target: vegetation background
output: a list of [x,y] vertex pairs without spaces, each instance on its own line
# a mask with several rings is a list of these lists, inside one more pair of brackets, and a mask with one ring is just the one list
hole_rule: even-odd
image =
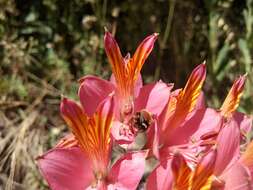
[[84,75],[93,74],[108,79],[111,73],[104,50],[103,44],[104,26],[108,28],[116,37],[124,54],[128,52],[133,53],[139,42],[146,36],[154,32],[160,32],[159,39],[151,55],[144,66],[142,72],[145,83],[160,79],[175,83],[176,87],[182,87],[186,81],[187,77],[195,66],[206,60],[208,70],[208,74],[204,89],[209,106],[217,108],[219,107],[233,81],[238,75],[248,73],[248,78],[245,92],[239,110],[251,114],[253,110],[253,101],[252,97],[253,85],[252,60],[253,52],[253,0],[152,0],[148,1],[140,0],[44,0],[0,0],[0,189],[35,190],[44,190],[49,189],[38,171],[35,158],[50,148],[62,137],[67,133],[67,129],[59,114],[60,95],[62,94],[75,99],[78,86],[77,80]]

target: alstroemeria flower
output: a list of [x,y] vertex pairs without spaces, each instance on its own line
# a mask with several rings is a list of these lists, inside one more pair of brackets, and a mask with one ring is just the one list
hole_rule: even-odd
[[[248,160],[243,158],[243,156],[240,160],[240,142],[242,139],[242,134],[245,135],[250,131],[252,123],[252,118],[245,116],[241,113],[235,112],[239,104],[245,82],[245,76],[241,76],[237,79],[236,79],[225,100],[223,104],[220,109],[220,113],[223,117],[223,123],[220,128],[221,129],[215,128],[208,128],[206,133],[203,134],[204,131],[202,131],[202,136],[198,137],[204,141],[200,144],[212,145],[212,143],[216,144],[217,148],[217,157],[213,174],[212,187],[211,189],[215,190],[219,189],[228,190],[232,189],[249,190],[253,188],[250,178],[249,167],[244,160]],[[248,154],[247,151],[242,155],[251,155],[246,157],[251,159],[252,155]],[[195,137],[200,135],[200,130],[198,132]],[[208,145],[206,148],[208,149]]]
[[120,117],[125,117],[132,113],[134,108],[134,99],[138,93],[139,89],[138,89],[141,85],[141,81],[139,81],[139,86],[135,84],[140,80],[141,80],[140,76],[140,72],[143,65],[148,56],[151,52],[158,35],[157,33],[152,34],[144,39],[137,49],[132,58],[131,58],[129,53],[124,59],[116,41],[109,32],[106,32],[104,39],[105,50],[112,68],[113,73],[113,77],[115,81],[117,88],[116,92],[118,97],[118,105],[120,112]]
[[[164,189],[173,190],[226,190],[250,190],[253,188],[252,179],[252,171],[253,156],[251,148],[253,143],[249,144],[245,152],[241,156],[240,149],[240,129],[238,123],[234,118],[231,118],[225,122],[218,133],[218,136],[210,134],[209,138],[215,143],[210,143],[210,147],[205,154],[208,156],[201,156],[201,158],[194,167],[194,162],[189,162],[189,159],[186,159],[183,152],[176,152],[173,157],[167,155],[167,160],[164,155],[161,156],[160,163],[150,175],[147,180],[147,185],[148,189],[160,190]],[[198,158],[204,152],[198,152],[194,157]]]
[[111,189],[121,189],[132,190],[136,189],[144,171],[145,163],[145,152],[137,152],[127,153],[120,158],[112,167],[110,166],[111,152],[111,144],[112,142],[110,132],[113,120],[114,103],[113,98],[110,96],[99,104],[95,112],[90,116],[87,115],[83,108],[73,101],[66,98],[63,98],[61,105],[61,112],[64,119],[74,135],[62,141],[53,149],[38,158],[39,167],[43,175],[46,179],[49,185],[52,190],[61,190],[66,189],[73,190],[96,189],[102,190]]
[[81,102],[84,108],[88,113],[93,111],[93,106],[97,104],[106,97],[115,89],[115,116],[117,121],[113,124],[112,134],[119,144],[129,143],[133,142],[136,135],[135,131],[131,125],[131,121],[135,113],[145,109],[152,115],[159,115],[168,101],[172,87],[172,84],[166,84],[160,81],[143,86],[140,71],[145,61],[151,52],[158,35],[155,33],[145,38],[139,45],[132,58],[131,58],[129,54],[124,58],[116,41],[110,33],[106,31],[104,38],[104,42],[105,50],[109,60],[110,66],[111,64],[113,74],[110,82],[93,76],[87,76],[80,79],[80,84],[79,95],[81,98]]
[[154,129],[148,133],[146,148],[150,148],[155,156],[159,159],[159,153],[158,149],[164,148],[176,145],[185,144],[189,143],[190,137],[200,128],[205,128],[207,125],[213,128],[220,125],[222,118],[219,113],[214,110],[205,107],[203,97],[201,91],[206,75],[206,68],[205,64],[201,64],[195,68],[191,74],[184,88],[176,91],[172,92],[166,106],[163,111],[158,118],[157,129]]
[[158,146],[160,149],[182,144],[198,144],[205,139],[209,139],[201,144],[213,145],[213,139],[208,137],[216,137],[223,124],[223,121],[229,118],[233,117],[240,127],[241,132],[244,134],[250,130],[251,126],[251,118],[248,117],[241,113],[235,112],[239,104],[240,99],[245,82],[245,76],[241,76],[237,79],[236,79],[223,104],[220,110],[215,110],[204,106],[201,90],[205,76],[205,65],[201,64],[193,71],[184,89],[176,93],[172,93],[168,103],[158,120],[158,126],[157,133],[154,132],[149,134],[150,136],[147,146],[149,148],[151,147],[155,156],[159,158]]

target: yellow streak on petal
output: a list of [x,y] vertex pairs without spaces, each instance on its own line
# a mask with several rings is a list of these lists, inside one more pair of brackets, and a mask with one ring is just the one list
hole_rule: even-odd
[[223,104],[220,109],[223,116],[228,117],[236,110],[239,105],[240,99],[242,95],[242,92],[244,88],[246,78],[245,74],[244,76],[240,76],[237,80],[234,81],[233,85],[230,90]]
[[206,73],[206,68],[205,64],[201,64],[196,68],[194,70],[189,78],[185,87],[181,93],[180,93],[178,98],[177,109],[179,109],[183,112],[187,112],[187,113],[191,112],[194,108],[197,102],[197,100],[201,92],[202,87],[205,79]]
[[211,190],[213,180],[213,176],[210,176],[204,183],[199,186],[192,187],[190,190]]
[[128,95],[129,87],[127,83],[128,83],[127,76],[128,78],[129,73],[127,68],[127,64],[122,56],[120,49],[116,41],[113,37],[109,32],[106,32],[105,35],[104,40],[105,48],[109,62],[112,68],[113,73],[117,84],[118,89],[122,96]]
[[68,148],[78,146],[78,142],[75,136],[74,135],[70,135],[66,137],[65,137],[58,142],[56,146],[56,148]]
[[137,80],[138,76],[139,75],[143,65],[145,61],[151,52],[153,48],[155,42],[158,36],[158,33],[155,33],[145,38],[138,47],[133,57],[129,63],[128,65],[129,71],[129,73],[134,82]]
[[158,33],[157,35],[156,33],[147,37],[143,41],[138,47],[132,59],[129,54],[124,58],[123,58],[118,45],[116,41],[113,37],[108,31],[107,33],[106,31],[104,40],[105,48],[108,58],[112,68],[112,70],[116,80],[119,93],[122,98],[126,98],[130,96],[133,96],[134,92],[134,87],[144,63],[153,48],[154,43],[157,38]]
[[173,190],[181,190],[185,189],[185,190],[189,189],[190,185],[190,181],[192,177],[191,177],[193,173],[187,164],[183,157],[183,156],[178,153],[175,153],[174,157],[172,161],[172,169],[174,177],[174,179]]
[[197,103],[198,98],[201,92],[202,87],[206,76],[206,65],[203,63],[196,67],[191,74],[183,90],[180,91],[176,98],[176,100],[172,98],[172,99],[168,100],[170,101],[167,108],[167,118],[171,118],[171,122],[170,120],[169,125],[172,127],[177,127],[177,126],[195,107]]
[[244,165],[248,167],[252,167],[253,165],[253,141],[251,141],[248,145],[245,151],[242,155],[240,160]]
[[[112,99],[111,97],[109,108],[105,106],[109,106],[105,102],[99,106],[96,113],[89,119],[86,114],[82,111],[82,108],[77,105],[72,107],[68,105],[68,102],[65,102],[66,107],[62,109],[67,110],[63,114],[64,119],[72,131],[80,146],[82,150],[88,154],[90,158],[93,162],[93,169],[98,172],[102,172],[102,173],[106,172],[109,160],[110,148],[110,129],[112,125],[113,115],[113,110]],[[62,101],[67,101],[66,99]]]
[[207,190],[211,189],[211,184],[213,180],[213,174],[216,160],[217,154],[217,149],[215,148],[216,149],[212,150],[204,156],[202,158],[197,165],[192,178],[191,182],[192,182],[191,186],[191,190]]

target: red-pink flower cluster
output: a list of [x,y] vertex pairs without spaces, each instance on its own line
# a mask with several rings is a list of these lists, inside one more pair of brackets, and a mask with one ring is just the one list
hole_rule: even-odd
[[[242,94],[246,76],[241,76],[235,81],[224,102],[220,109],[214,109],[206,107],[202,88],[206,75],[206,64],[201,64],[193,70],[184,88],[173,90],[173,84],[167,84],[161,81],[143,85],[140,73],[142,66],[150,53],[158,36],[156,33],[149,36],[143,40],[132,57],[128,55],[123,57],[115,40],[110,33],[106,31],[104,39],[105,50],[112,68],[113,73],[109,82],[94,76],[86,76],[79,80],[80,84],[79,90],[80,104],[63,97],[60,108],[61,114],[71,131],[70,135],[61,140],[55,147],[38,158],[38,164],[42,174],[52,190],[82,190],[86,189],[111,190],[132,190],[136,189],[161,190],[253,190],[253,142],[249,142],[248,135],[251,129],[252,118],[236,111]],[[154,169],[146,173],[147,160],[154,159],[158,162]],[[138,140],[144,136],[145,140]]]

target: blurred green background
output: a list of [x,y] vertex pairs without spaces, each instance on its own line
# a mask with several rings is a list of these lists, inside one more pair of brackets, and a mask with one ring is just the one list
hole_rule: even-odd
[[139,42],[146,36],[154,32],[159,32],[159,39],[152,53],[146,62],[142,71],[145,83],[160,79],[166,82],[173,82],[178,87],[182,87],[193,68],[206,59],[208,73],[204,88],[208,105],[218,109],[234,79],[241,74],[248,73],[248,79],[239,110],[251,114],[253,110],[253,101],[252,97],[253,85],[252,65],[253,47],[253,0],[153,0],[149,1],[139,0],[43,0],[0,0],[0,189],[43,190],[48,188],[39,173],[36,164],[35,158],[54,145],[56,141],[67,133],[67,129],[59,114],[60,94],[77,99],[78,79],[84,75],[93,74],[108,79],[111,73],[104,50],[103,43],[104,29],[105,25],[115,36],[124,54],[128,52],[133,54]]

